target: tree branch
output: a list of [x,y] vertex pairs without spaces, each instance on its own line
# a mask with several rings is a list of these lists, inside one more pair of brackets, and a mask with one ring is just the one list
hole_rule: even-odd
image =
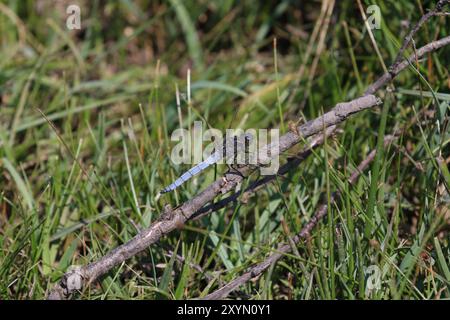
[[425,23],[432,17],[440,15],[444,9],[445,5],[450,4],[450,0],[439,0],[435,6],[435,8],[431,10],[427,13],[422,16],[421,18],[411,30],[405,38],[403,43],[393,63],[389,69],[389,73],[393,75],[397,67],[401,62],[404,57],[405,51],[412,41],[414,36],[424,23]]

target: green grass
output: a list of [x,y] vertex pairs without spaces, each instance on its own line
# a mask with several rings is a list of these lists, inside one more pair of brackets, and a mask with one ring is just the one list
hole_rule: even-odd
[[[149,226],[160,214],[165,204],[176,206],[200,192],[227,168],[211,169],[157,201],[156,194],[189,166],[172,164],[170,134],[179,127],[190,128],[195,120],[215,128],[281,128],[302,117],[313,120],[336,103],[357,97],[383,70],[381,61],[390,66],[406,32],[401,21],[416,22],[420,17],[419,5],[424,11],[432,5],[421,0],[410,3],[377,1],[383,18],[380,30],[373,31],[383,60],[377,56],[355,5],[350,1],[336,4],[315,72],[311,67],[318,43],[314,42],[301,79],[298,73],[308,49],[308,40],[320,13],[320,3],[306,1],[300,8],[286,0],[276,5],[228,0],[209,3],[193,1],[110,1],[104,6],[98,1],[81,8],[83,30],[78,32],[65,29],[65,6],[50,6],[48,1],[3,1],[0,12],[0,299],[41,299],[70,266],[90,263],[133,237],[141,227]],[[449,86],[450,48],[443,48],[418,66],[412,65],[397,78],[394,93],[379,92],[385,106],[356,115],[341,126],[343,132],[321,146],[297,169],[258,192],[249,202],[221,209],[173,233],[113,270],[77,297],[88,299],[178,299],[203,297],[275,251],[278,244],[301,230],[321,204],[329,202],[331,193],[339,189],[342,195],[307,240],[258,278],[231,295],[235,299],[450,299],[450,265]],[[416,47],[449,34],[449,18],[434,18],[415,37]],[[374,149],[382,151],[352,187],[346,181],[357,165]],[[383,136],[401,130],[398,141],[383,149]],[[380,288],[369,290],[376,270],[380,271]],[[188,106],[187,70],[191,70],[191,102]],[[175,86],[181,91],[180,116],[177,109]],[[282,162],[299,147],[282,156]],[[167,253],[174,251],[183,261]],[[254,173],[246,183],[258,178]]]

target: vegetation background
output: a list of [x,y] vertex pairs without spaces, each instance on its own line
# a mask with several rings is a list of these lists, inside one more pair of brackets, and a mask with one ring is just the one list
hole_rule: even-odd
[[[184,1],[178,0],[100,1],[1,0],[0,7],[0,299],[43,299],[51,286],[70,266],[90,263],[132,237],[158,217],[166,203],[174,207],[192,197],[226,169],[219,165],[157,200],[156,193],[189,167],[171,164],[170,132],[179,127],[189,128],[195,120],[216,128],[278,128],[284,133],[301,118],[311,120],[339,102],[355,98],[391,64],[409,28],[436,2],[361,0],[363,10],[375,3],[381,10],[381,27],[372,31],[379,50],[377,54],[356,1]],[[178,299],[203,297],[264,258],[304,226],[320,204],[328,202],[330,193],[339,189],[343,195],[329,210],[328,217],[317,226],[309,239],[262,275],[232,294],[231,298],[256,299],[450,299],[449,131],[450,47],[429,55],[419,68],[412,66],[396,79],[393,90],[378,92],[387,107],[360,113],[341,126],[343,132],[325,142],[298,168],[258,192],[246,205],[239,203],[192,222],[110,272],[78,296],[87,299]],[[400,132],[399,138],[383,152],[352,187],[346,179],[384,135]],[[417,47],[449,34],[450,25],[448,17],[434,17],[414,38]],[[81,8],[81,30],[66,29],[66,7],[76,3]],[[185,89],[188,70],[191,74],[191,102]],[[180,113],[176,106],[175,85],[181,92]],[[371,201],[370,185],[374,185],[376,193]]]

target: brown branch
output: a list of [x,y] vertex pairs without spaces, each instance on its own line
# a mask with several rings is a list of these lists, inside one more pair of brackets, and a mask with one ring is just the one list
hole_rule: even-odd
[[[286,243],[280,245],[271,255],[262,262],[255,265],[243,274],[215,291],[202,298],[202,300],[214,300],[226,298],[229,294],[250,280],[261,275],[264,271],[283,257],[292,250],[293,246],[291,243]],[[305,225],[299,233],[290,240],[293,244],[298,245],[301,240],[307,238],[313,229],[318,223],[327,213],[328,204],[326,203],[321,205],[309,222]],[[376,150],[373,150],[358,166],[356,170],[352,174],[348,180],[349,184],[353,185],[359,176],[369,165],[374,159],[376,154]],[[330,204],[334,204],[341,195],[340,191],[335,191],[330,198]],[[393,141],[395,137],[393,136],[385,136],[384,143],[385,147]]]
[[364,95],[372,94],[378,91],[382,87],[384,86],[394,78],[409,65],[425,55],[450,44],[450,35],[441,39],[432,42],[420,48],[412,55],[408,58],[402,61],[393,69],[389,72],[384,74],[377,80],[366,89]]
[[405,51],[412,41],[414,36],[424,23],[425,23],[432,17],[440,15],[444,9],[445,5],[450,4],[450,0],[439,0],[435,6],[435,8],[424,14],[416,24],[410,31],[405,38],[403,43],[393,63],[389,69],[389,73],[393,73],[404,57]]
[[[98,260],[78,269],[67,272],[49,293],[48,299],[66,299],[74,292],[82,289],[115,266],[132,257],[157,241],[163,236],[179,228],[192,218],[197,211],[221,194],[227,193],[235,187],[251,172],[251,168],[244,168],[242,176],[231,173],[227,173],[193,198],[189,200],[176,209],[170,210],[165,214],[164,219],[157,220],[129,241],[119,246]],[[338,104],[327,113],[297,128],[296,132],[290,132],[280,137],[278,150],[272,150],[270,146],[266,146],[272,158],[285,151],[307,138],[322,131],[326,128],[341,123],[353,114],[380,104],[380,100],[372,95],[408,66],[409,61],[404,60],[390,73],[384,75],[368,88],[364,96],[355,99],[348,102]],[[428,53],[436,50],[450,43],[450,36],[426,45],[418,50],[413,59],[419,58]]]

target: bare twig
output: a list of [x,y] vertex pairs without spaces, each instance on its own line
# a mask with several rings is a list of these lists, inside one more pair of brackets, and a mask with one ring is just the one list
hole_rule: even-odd
[[[143,230],[132,239],[116,248],[98,260],[80,268],[66,273],[50,292],[48,296],[49,299],[66,299],[74,292],[82,289],[115,266],[132,257],[157,241],[163,236],[177,229],[189,220],[206,204],[210,202],[219,195],[229,192],[241,182],[251,172],[251,168],[244,168],[242,176],[231,173],[226,174],[197,195],[177,208],[167,212],[164,218],[154,222],[151,226]],[[395,67],[391,72],[384,75],[367,89],[365,95],[348,102],[340,103],[322,116],[308,122],[297,128],[296,132],[290,132],[280,137],[278,150],[273,150],[270,145],[266,146],[271,158],[289,149],[301,141],[331,126],[340,124],[353,114],[380,104],[380,100],[372,94],[378,90],[392,79],[409,65],[409,61],[404,60]],[[419,58],[426,54],[449,44],[450,36],[428,44],[419,49],[414,57],[410,57],[409,60]]]
[[371,85],[367,88],[364,94],[367,95],[372,94],[378,91],[382,87],[392,80],[411,63],[431,52],[435,51],[440,48],[441,48],[450,44],[450,35],[441,39],[432,42],[418,49],[416,53],[408,58],[403,60],[395,66],[395,68],[390,67],[391,71],[386,73],[377,80]]
[[439,0],[436,5],[434,9],[430,10],[428,13],[424,14],[414,27],[413,27],[405,38],[403,43],[393,63],[389,69],[389,73],[393,76],[396,68],[401,62],[403,60],[405,51],[412,41],[414,36],[424,23],[434,16],[439,15],[443,10],[446,5],[450,4],[450,0]]
[[[211,300],[222,299],[228,296],[233,291],[250,280],[261,275],[265,270],[282,258],[291,251],[293,247],[291,243],[286,243],[281,245],[271,255],[262,262],[255,265],[243,274],[215,291],[202,298],[204,300]],[[303,239],[307,238],[310,234],[312,230],[327,213],[328,204],[326,203],[321,205],[309,222],[308,222],[296,236],[290,240],[296,245]],[[356,170],[352,174],[348,181],[350,185],[354,184],[359,176],[368,166],[374,159],[376,154],[376,150],[373,150],[358,166]],[[341,196],[341,192],[337,191],[331,195],[330,204],[334,204],[337,199]],[[384,143],[385,147],[393,141],[394,136],[385,136]]]

